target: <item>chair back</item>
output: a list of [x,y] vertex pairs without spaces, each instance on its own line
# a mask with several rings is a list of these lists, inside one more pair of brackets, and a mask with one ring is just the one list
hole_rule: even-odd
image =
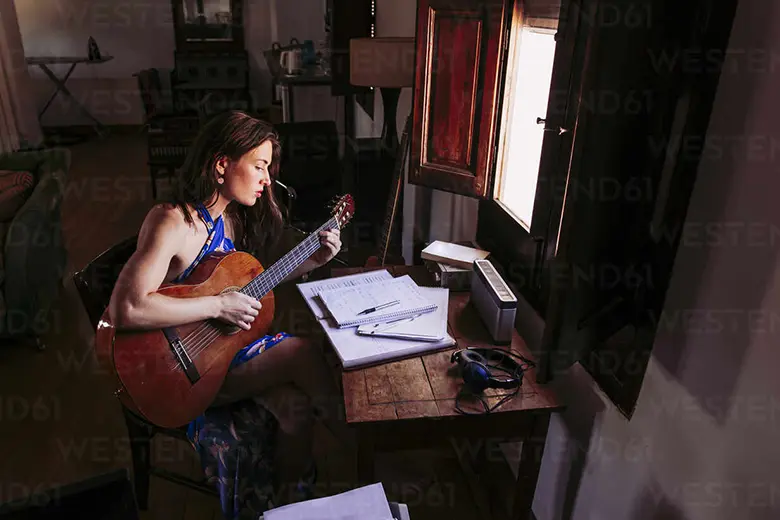
[[159,70],[155,68],[145,69],[135,74],[137,80],[145,115],[147,121],[162,112],[162,83]]
[[73,280],[93,327],[97,328],[100,319],[108,305],[116,281],[122,269],[137,248],[137,234],[113,246],[99,255],[81,270],[73,274]]

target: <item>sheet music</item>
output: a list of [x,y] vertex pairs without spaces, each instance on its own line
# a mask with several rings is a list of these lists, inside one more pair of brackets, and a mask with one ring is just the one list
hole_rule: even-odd
[[346,276],[297,284],[297,286],[307,304],[317,319],[322,319],[330,316],[325,306],[320,299],[318,295],[320,291],[350,287],[393,279],[393,276],[386,270],[377,270]]
[[[335,289],[320,289],[320,298],[327,308],[331,315],[341,327],[351,327],[366,323],[383,322],[435,310],[436,305],[421,294],[419,288],[408,274],[383,283],[361,284],[351,287]],[[366,309],[381,306],[389,302],[395,302],[395,304],[368,314],[363,315],[359,314]]]
[[286,505],[266,511],[263,515],[264,520],[392,520],[393,518],[385,492],[381,483],[375,483],[338,494]]

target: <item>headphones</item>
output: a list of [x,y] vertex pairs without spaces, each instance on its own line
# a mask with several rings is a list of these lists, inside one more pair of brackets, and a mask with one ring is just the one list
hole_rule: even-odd
[[[479,394],[488,388],[510,389],[519,388],[522,384],[525,368],[536,366],[534,362],[522,356],[503,349],[491,348],[468,347],[454,352],[451,356],[451,363],[457,363],[465,385],[472,393]],[[503,377],[494,376],[494,370],[503,372]],[[515,358],[521,359],[526,366],[521,365]]]

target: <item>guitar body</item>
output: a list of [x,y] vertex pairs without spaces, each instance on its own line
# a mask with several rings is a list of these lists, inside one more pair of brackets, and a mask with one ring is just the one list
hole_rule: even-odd
[[[274,317],[274,294],[270,291],[260,299],[262,306],[249,331],[208,320],[208,324],[218,327],[223,333],[215,335],[212,328],[207,338],[203,332],[198,338],[186,339],[189,334],[206,323],[201,321],[169,329],[175,331],[183,340],[200,379],[193,383],[184,370],[167,337],[162,330],[136,331],[119,331],[113,326],[106,310],[96,331],[96,354],[99,362],[114,376],[116,389],[115,394],[126,407],[156,425],[170,428],[184,425],[200,415],[208,408],[218,393],[232,360],[241,349],[255,340],[267,334]],[[157,292],[171,297],[186,298],[217,295],[226,292],[238,290],[263,272],[263,267],[252,255],[241,252],[220,252],[207,256],[192,272],[184,284],[164,284]],[[203,341],[212,338],[210,342]]]

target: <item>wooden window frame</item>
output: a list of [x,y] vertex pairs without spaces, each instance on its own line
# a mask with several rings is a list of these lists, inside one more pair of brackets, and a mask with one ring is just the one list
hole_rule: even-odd
[[[544,275],[545,268],[554,254],[565,189],[573,132],[570,130],[562,134],[555,132],[546,134],[543,143],[530,232],[496,197],[499,173],[492,174],[488,196],[479,202],[477,233],[476,241],[488,250],[515,291],[523,296],[538,314],[544,318],[550,293],[549,277]],[[560,16],[551,85],[551,93],[544,118],[546,128],[574,129],[576,123],[579,92],[577,88],[581,78],[587,35],[582,29],[579,18],[563,10]],[[513,23],[509,26],[522,29],[522,0],[509,0],[513,5]],[[501,80],[503,100],[507,79],[505,75]],[[509,57],[508,47],[503,58],[505,62]],[[503,116],[504,107],[502,102],[500,110]],[[508,31],[507,38],[514,36]],[[496,169],[502,165],[496,162]]]
[[[578,352],[559,352],[567,338],[561,330],[574,325],[566,323],[566,299],[572,295],[561,287],[559,274],[566,270],[555,263],[569,168],[581,168],[582,160],[573,149],[571,155],[565,158],[566,164],[556,164],[551,173],[541,171],[536,203],[543,199],[547,205],[546,235],[534,237],[539,248],[517,247],[527,233],[520,223],[496,200],[492,200],[498,175],[492,175],[490,198],[479,203],[477,242],[491,251],[493,260],[504,273],[514,290],[524,297],[545,322],[545,332],[540,349],[542,360],[537,379],[542,383],[552,380],[555,372],[579,361],[624,416],[630,419],[635,408],[655,339],[657,324],[651,317],[658,317],[662,311],[680,236],[659,245],[653,260],[656,284],[643,295],[643,316],[627,351],[595,348]],[[686,92],[670,87],[663,100],[667,104],[657,109],[672,113],[683,95],[692,97],[691,106],[681,123],[683,137],[694,143],[703,143],[720,75],[720,67],[708,67],[698,71],[674,70],[671,81]],[[702,152],[688,147],[667,158],[664,167],[668,173],[665,203],[655,203],[667,230],[682,228]],[[736,0],[699,0],[691,12],[706,19],[706,27],[691,37],[691,43],[702,56],[725,56],[736,9]],[[587,128],[587,121],[572,120],[573,113],[566,113],[564,128]],[[604,366],[604,355],[618,356],[616,366]],[[575,62],[573,69],[587,70],[587,61]],[[673,130],[671,124],[661,132],[669,138]],[[587,39],[584,33],[575,40],[584,43]],[[579,94],[574,90],[569,90],[569,99]],[[580,78],[576,78],[572,85],[580,84]],[[580,47],[583,52],[589,43]],[[551,151],[543,149],[543,155]]]

